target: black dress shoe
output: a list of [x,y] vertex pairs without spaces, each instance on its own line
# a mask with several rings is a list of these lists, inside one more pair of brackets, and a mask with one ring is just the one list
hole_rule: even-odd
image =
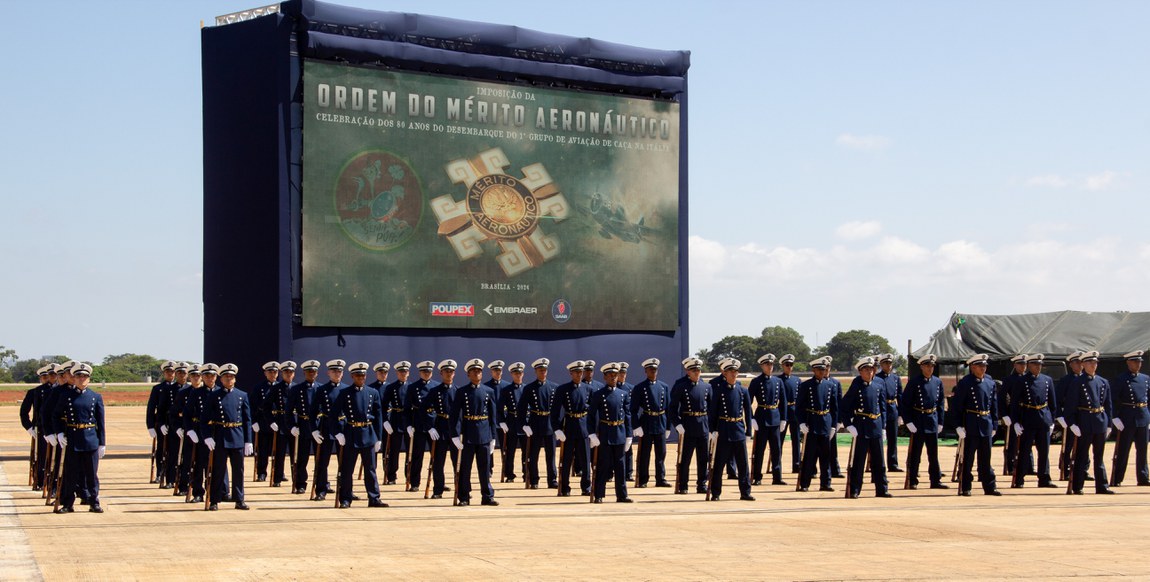
[[731,480],[735,480],[739,477],[737,476],[739,475],[731,473],[727,473],[726,479]]
[[70,513],[74,512],[74,508],[70,507],[61,506],[61,507],[55,509],[53,513],[59,514]]
[[672,487],[672,484],[664,481],[665,482],[657,482],[656,485],[657,488],[668,488]]
[[1059,486],[1053,483],[1049,482],[1047,482],[1047,483],[1039,485],[1039,488],[1051,488],[1056,489],[1060,488]]
[[677,495],[687,494],[687,491],[682,489],[678,489],[673,493]]
[[250,508],[244,501],[240,501],[235,504],[235,509],[240,510],[249,510]]
[[635,487],[638,488],[646,488],[648,484],[644,483],[642,484],[636,484]]
[[317,493],[314,499],[312,500],[317,501],[324,501],[326,497],[326,493]]
[[819,491],[824,492],[834,492],[835,490],[833,487],[829,486],[820,486]]
[[991,496],[1002,496],[1002,492],[996,489],[986,492],[986,495]]
[[633,499],[632,499],[628,497],[624,497],[626,498],[617,499],[618,504],[619,503],[633,503]]
[[592,500],[592,503],[600,504],[603,503],[603,498],[597,497]]
[[932,489],[949,489],[949,486],[945,484],[939,483],[932,483],[930,487]]
[[492,499],[484,499],[481,501],[481,505],[486,506],[498,506],[499,504],[498,500]]
[[352,494],[351,499],[354,501],[358,501],[362,499],[357,495],[355,494]]
[[853,499],[857,499],[860,497],[860,493],[858,493],[852,492],[851,494],[850,492],[849,498]]
[[721,499],[717,496],[712,496],[710,499],[710,501],[718,501]]
[[883,498],[891,498],[894,496],[889,492],[882,492],[884,493],[880,493],[876,494],[876,497]]
[[203,496],[193,496],[189,502],[190,503],[202,503],[205,501],[204,500]]
[[695,490],[697,494],[706,494],[708,490],[704,487],[699,487]]
[[888,472],[899,473],[905,472],[904,471],[901,467],[893,466],[888,468]]
[[225,495],[224,494],[223,501],[225,502],[229,502],[233,501],[232,495],[230,493]]
[[80,505],[85,506],[90,504],[89,500],[86,498],[81,498],[79,499]]
[[349,501],[340,501],[339,508],[342,509],[347,509],[351,507],[351,502]]
[[42,486],[38,485],[34,485],[32,489],[34,491],[42,491]]
[[442,499],[442,494],[432,494],[430,498],[433,499]]
[[469,506],[469,500],[459,500],[456,504],[456,506]]
[[1136,484],[1138,485],[1136,486],[1145,487],[1150,487],[1150,482],[1140,482]]
[[797,489],[797,492],[804,492],[804,493],[809,491],[809,488],[805,487],[801,487]]
[[89,512],[94,513],[103,513],[104,511],[101,506],[97,503],[96,504],[92,504],[89,509]]
[[760,480],[756,480],[752,481],[751,485],[754,486],[761,486],[762,484],[761,478]]
[[754,496],[747,494],[746,495],[742,495],[740,496],[740,500],[745,501],[754,501],[756,500]]
[[218,509],[218,504],[216,503],[211,503],[208,508],[209,511],[217,511]]
[[959,495],[962,496],[969,497],[972,495],[970,490],[965,490],[961,491],[960,491]]
[[187,489],[177,489],[173,491],[173,496],[186,496],[187,494]]
[[571,495],[571,491],[559,491],[557,495],[557,496],[562,497],[566,497]]
[[1096,494],[1115,494],[1116,492],[1111,489],[1107,488],[1108,489],[1102,489],[1096,490]]
[[1011,488],[1014,489],[1018,489],[1023,488],[1023,484],[1011,484]]
[[551,489],[557,489],[560,487],[559,486],[558,482],[548,483],[548,488]]
[[834,478],[844,478],[844,474],[843,474],[840,472],[834,472],[836,473],[832,473],[831,477]]
[[918,487],[917,484],[910,484],[905,487],[905,489],[910,490],[917,490]]
[[1079,495],[1083,495],[1083,491],[1081,490],[1073,490],[1068,494]]
[[373,500],[369,500],[368,507],[375,508],[386,508],[390,506],[388,504],[377,499]]
[[776,480],[772,481],[771,485],[788,485],[788,483],[780,479],[781,480]]

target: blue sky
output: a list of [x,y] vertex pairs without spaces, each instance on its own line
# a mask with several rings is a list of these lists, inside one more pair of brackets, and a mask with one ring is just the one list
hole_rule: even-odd
[[[867,328],[888,338],[896,348],[924,343],[952,312],[1003,313],[1061,309],[1150,311],[1150,237],[1140,216],[1150,188],[1150,76],[1145,75],[1150,57],[1150,4],[1142,2],[607,2],[553,3],[510,0],[498,3],[347,0],[346,4],[499,23],[654,48],[690,50],[691,349],[696,350],[730,334],[755,334],[766,325],[794,326],[814,347],[842,329]],[[2,128],[0,185],[6,218],[0,237],[5,252],[0,342],[27,358],[56,352],[90,360],[129,351],[198,361],[202,348],[202,180],[199,22],[257,5],[246,1],[160,2],[40,2],[4,3]],[[227,275],[243,285],[243,273]]]

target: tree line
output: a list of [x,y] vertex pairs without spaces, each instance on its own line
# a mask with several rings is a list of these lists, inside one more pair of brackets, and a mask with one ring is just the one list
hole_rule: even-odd
[[907,374],[907,358],[894,349],[886,338],[865,330],[838,331],[826,344],[812,349],[797,330],[789,327],[773,326],[764,328],[758,337],[743,335],[723,337],[709,348],[700,349],[695,355],[705,362],[705,371],[718,372],[717,364],[722,358],[733,357],[742,362],[741,372],[759,373],[760,369],[756,362],[763,354],[772,353],[779,357],[787,353],[794,354],[796,358],[794,369],[797,373],[807,371],[809,362],[816,358],[828,355],[833,358],[832,366],[833,370],[850,370],[859,357],[884,353],[895,354],[894,368],[901,374]]
[[[159,375],[158,371],[164,360],[148,355],[128,353],[106,356],[101,363],[93,365],[92,382],[144,382]],[[65,355],[48,355],[37,358],[21,359],[13,349],[0,346],[0,383],[40,383],[36,372],[39,368],[50,363],[62,363],[72,359]]]

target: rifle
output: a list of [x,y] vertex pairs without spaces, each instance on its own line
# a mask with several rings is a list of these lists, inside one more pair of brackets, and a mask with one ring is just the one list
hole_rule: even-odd
[[[459,494],[460,472],[459,467],[462,463],[462,458],[463,452],[461,448],[458,453],[460,456],[459,462],[454,465],[454,477],[453,506],[457,506],[460,505]],[[477,449],[475,452],[476,460],[477,460],[479,453]],[[467,477],[470,479],[470,473]],[[478,465],[477,461],[475,464]]]
[[[852,436],[848,459],[847,475],[845,497],[849,499],[852,495],[853,477],[853,453],[855,449],[856,442],[858,437],[856,436]],[[869,461],[869,446],[868,448],[868,463]]]
[[1059,480],[1065,480],[1068,478],[1068,470],[1069,460],[1067,456],[1068,451],[1066,449],[1067,441],[1072,434],[1068,428],[1062,428],[1061,446],[1059,454],[1059,469],[1060,473]]
[[560,442],[559,455],[559,466],[560,486],[557,493],[558,496],[563,496],[564,487],[569,481],[564,461],[565,457],[564,455],[566,440]]
[[1008,453],[1012,439],[1013,433],[1012,426],[1007,424],[1006,429],[1007,433],[1004,446],[1004,474],[1011,475],[1017,470],[1017,466],[1012,466],[1009,461],[1010,461]]
[[[914,449],[914,441],[915,433],[911,432],[909,437],[908,446],[908,460],[904,482],[904,489],[910,489],[911,473],[909,459],[909,455],[913,453]],[[917,465],[915,471],[917,474]]]
[[53,500],[57,501],[60,494],[62,466],[63,466],[62,458],[64,454],[64,450],[63,445],[59,444],[55,448],[57,452],[55,462],[53,469],[52,484],[53,484],[51,493],[47,497],[45,505],[52,505]]
[[[59,509],[60,505],[60,497],[61,497],[59,484],[54,499],[53,508],[53,512]],[[63,473],[63,469],[61,467],[60,472],[60,476],[56,479],[57,483],[59,483],[67,473]]]
[[166,456],[167,454],[167,441],[166,436],[161,433],[159,437],[160,444],[157,465],[157,479],[162,487],[166,485],[167,483],[166,479],[167,467],[169,461]]
[[[192,498],[192,488],[191,478],[196,462],[196,444],[192,443],[192,459],[189,465],[186,481],[187,485],[185,498],[185,502],[190,502]],[[185,433],[185,438],[189,438],[186,435]]]
[[507,433],[505,430],[502,435],[501,460],[501,478],[500,483],[507,482],[506,471],[504,468],[507,465],[508,455],[506,441],[507,443]]
[[278,455],[277,443],[278,435],[278,430],[273,430],[272,435],[273,435],[271,451],[271,469],[269,479],[269,487],[273,487],[278,486],[278,480],[276,462]]
[[293,445],[291,453],[291,479],[293,486],[293,490],[295,489],[294,484],[295,486],[297,475],[297,465],[298,453],[299,437],[297,433],[293,440]]
[[253,445],[253,483],[258,481],[258,458],[260,454],[259,439],[259,432],[255,432],[253,439],[254,440]]
[[807,439],[809,435],[809,431],[808,433],[803,433],[800,444],[800,474],[798,479],[796,479],[796,492],[801,491],[802,476],[803,467],[805,464],[805,456],[807,453],[806,449]]
[[414,445],[414,438],[409,438],[407,450],[405,456],[405,491],[411,491],[410,469],[411,465],[411,452]]
[[[675,492],[679,493],[681,489],[680,487],[680,481],[683,452],[683,435],[678,435],[677,444],[677,455],[675,479]],[[682,489],[685,493],[686,488],[685,486]]]
[[392,440],[392,435],[390,432],[387,437],[386,442],[382,455],[382,469],[384,473],[384,483],[388,483],[388,471]]
[[954,465],[952,471],[951,482],[958,482],[961,476],[960,471],[962,467],[962,458],[965,441],[964,437],[960,437],[957,444]]
[[[526,456],[530,456],[530,452],[532,436],[527,434],[525,449],[524,450],[525,456],[523,462],[524,483],[525,489],[530,489],[532,481],[528,473],[529,465]],[[537,463],[538,459],[536,459],[536,469],[537,467]]]
[[48,449],[45,462],[44,481],[42,491],[42,499],[48,499],[52,484],[52,472],[54,469],[54,456],[53,454],[55,447],[51,445]]
[[175,486],[178,490],[179,485],[181,481],[181,477],[179,471],[182,466],[182,456],[184,445],[184,438],[181,438],[178,450],[176,467],[177,475],[177,482]]
[[151,459],[151,465],[149,483],[156,483],[157,481],[156,468],[157,470],[157,439],[153,438],[152,442]]
[[214,449],[209,450],[209,457],[206,472],[205,502],[204,509],[208,510],[212,502],[213,482],[212,476],[214,463]]
[[1122,438],[1123,430],[1118,430],[1115,439],[1115,445],[1112,460],[1112,469],[1109,481],[1109,485],[1112,487],[1118,486],[1117,478],[1118,470],[1117,466],[1119,455],[1119,444]]
[[1016,439],[1016,447],[1015,456],[1013,464],[1013,471],[1011,483],[1012,488],[1015,487],[1021,487],[1024,476],[1024,472],[1021,468],[1022,451],[1021,446],[1021,438]]
[[594,449],[592,465],[590,468],[592,484],[592,492],[590,500],[593,504],[596,498],[595,494],[597,487],[597,483],[595,479],[597,470],[597,461],[600,449],[603,445],[602,444]]
[[336,485],[334,507],[339,509],[340,503],[341,484],[342,478],[341,479],[342,472],[342,462],[344,451],[343,452],[344,447],[341,445],[337,445],[337,481]]
[[37,437],[33,436],[31,439],[29,461],[29,469],[28,486],[35,486],[36,465],[37,449]]
[[[1071,455],[1068,461],[1068,469],[1072,466],[1071,463],[1076,461],[1076,453],[1080,438],[1076,436],[1071,450]],[[1066,494],[1072,494],[1076,475],[1075,476],[1076,466],[1074,471],[1067,471],[1070,473],[1068,481]]]
[[705,497],[705,501],[710,501],[712,494],[712,490],[714,482],[714,471],[712,467],[713,466],[714,456],[717,451],[717,442],[712,446],[710,437],[708,435],[708,459],[707,466],[708,482],[707,491]]
[[428,473],[426,481],[425,494],[425,499],[429,499],[432,485],[433,468],[437,445],[438,440],[433,440],[431,448],[431,458],[428,464]]

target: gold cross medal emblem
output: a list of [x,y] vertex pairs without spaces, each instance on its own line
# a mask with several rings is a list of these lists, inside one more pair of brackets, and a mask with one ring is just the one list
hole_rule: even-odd
[[559,255],[560,247],[559,240],[543,231],[542,224],[545,220],[560,222],[567,218],[570,210],[566,197],[560,191],[543,165],[536,163],[521,168],[522,178],[517,178],[504,172],[512,165],[501,148],[491,148],[473,158],[452,160],[444,167],[453,184],[463,184],[467,189],[465,198],[458,202],[452,194],[439,196],[429,202],[439,225],[438,234],[446,239],[462,262],[485,254],[481,242],[494,241],[499,249],[496,260],[506,276],[510,277],[539,266]]

